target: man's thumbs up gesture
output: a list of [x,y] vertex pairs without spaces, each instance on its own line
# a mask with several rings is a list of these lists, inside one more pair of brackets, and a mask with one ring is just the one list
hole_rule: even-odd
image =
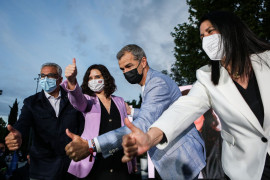
[[122,144],[124,152],[124,156],[122,158],[122,162],[126,162],[130,161],[136,156],[138,156],[150,149],[151,145],[151,140],[150,136],[146,133],[145,133],[135,126],[126,118],[125,119],[125,124],[131,131],[131,133],[124,136],[123,135],[122,141],[123,139]]
[[22,140],[21,133],[10,125],[8,125],[7,128],[10,133],[6,136],[5,141],[5,142],[7,146],[10,151],[14,151],[20,148],[21,144],[22,144]]
[[72,64],[68,65],[65,70],[65,75],[68,81],[68,88],[72,90],[74,89],[77,82],[76,80],[77,72],[76,64],[76,60],[74,57],[73,60]]
[[77,162],[85,158],[90,155],[88,142],[77,135],[72,133],[67,129],[66,128],[66,132],[67,136],[71,138],[73,140],[67,145],[66,145],[65,149],[66,153],[69,157],[71,159]]

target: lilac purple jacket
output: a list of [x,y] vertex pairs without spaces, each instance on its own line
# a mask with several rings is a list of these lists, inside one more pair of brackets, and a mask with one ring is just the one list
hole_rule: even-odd
[[[83,132],[81,136],[84,139],[88,140],[98,136],[100,124],[101,114],[101,109],[98,97],[88,96],[90,95],[83,94],[81,88],[77,85],[73,91],[68,90],[67,85],[66,79],[61,85],[68,93],[68,97],[70,102],[74,107],[76,109],[82,112],[85,118],[85,127]],[[80,178],[86,177],[90,172],[93,166],[95,159],[91,162],[89,162],[89,155],[88,157],[78,162],[72,161],[71,162],[69,167],[68,172]],[[121,126],[124,126],[124,120],[127,115],[124,99],[120,97],[110,96],[116,105],[120,113],[121,119]],[[132,161],[127,163],[129,174],[133,171]]]

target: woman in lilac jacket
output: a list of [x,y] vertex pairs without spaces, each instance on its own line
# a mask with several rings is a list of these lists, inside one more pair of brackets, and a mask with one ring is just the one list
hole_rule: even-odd
[[[112,94],[116,89],[115,81],[105,66],[96,64],[89,67],[84,75],[83,82],[80,89],[77,83],[76,77],[77,73],[76,64],[76,60],[74,58],[72,64],[66,67],[65,75],[67,79],[62,85],[67,91],[70,102],[77,110],[82,112],[85,118],[85,127],[81,137],[84,139],[92,139],[97,136],[125,125],[124,124],[124,120],[127,115],[125,103],[123,98],[114,96]],[[130,174],[133,170],[132,163],[124,164],[120,161],[123,154],[123,150],[118,153],[108,158],[104,159],[101,154],[94,154],[95,158],[90,161],[90,156],[78,162],[72,161],[68,170],[68,172],[80,178],[89,179],[131,179]]]

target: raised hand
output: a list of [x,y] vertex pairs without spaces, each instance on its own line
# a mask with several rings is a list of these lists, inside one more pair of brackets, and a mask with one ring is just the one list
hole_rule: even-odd
[[69,155],[69,158],[77,162],[85,158],[90,155],[88,142],[77,135],[72,133],[67,129],[66,128],[66,132],[67,136],[71,138],[73,140],[68,144],[66,145],[65,150],[68,157]]
[[72,64],[68,65],[65,70],[65,77],[67,78],[68,82],[69,85],[74,86],[74,89],[77,82],[76,80],[77,72],[76,64],[76,60],[74,57],[73,60]]
[[22,144],[22,140],[21,133],[10,125],[8,125],[7,128],[10,133],[5,137],[5,142],[7,146],[10,151],[14,151],[20,148],[21,144]]
[[126,118],[125,119],[125,125],[132,131],[130,134],[123,136],[122,146],[123,146],[124,151],[124,155],[122,158],[122,162],[127,162],[131,160],[136,156],[138,156],[142,154],[151,148],[151,144],[150,137],[147,133],[145,133],[135,126]]

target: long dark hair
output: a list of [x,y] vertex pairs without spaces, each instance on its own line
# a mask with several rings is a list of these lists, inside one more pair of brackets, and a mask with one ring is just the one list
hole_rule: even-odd
[[[199,23],[199,27],[204,20],[209,20],[215,29],[220,32],[224,48],[226,58],[225,61],[225,69],[230,64],[231,66],[231,70],[230,74],[234,74],[238,73],[239,77],[250,76],[251,72],[251,66],[252,68],[250,57],[251,54],[257,54],[265,51],[270,49],[270,45],[257,37],[247,26],[242,20],[232,13],[224,11],[216,11],[210,13],[203,16]],[[214,84],[217,85],[219,81],[220,75],[220,61],[211,61],[212,69],[212,75],[211,79]]]
[[105,95],[107,98],[116,91],[117,87],[116,87],[114,78],[113,78],[108,70],[104,65],[98,64],[94,64],[89,67],[85,73],[84,77],[83,78],[83,82],[81,86],[82,90],[83,93],[92,96],[96,96],[95,94],[88,86],[89,77],[91,70],[96,69],[100,71],[104,79],[104,89]]

